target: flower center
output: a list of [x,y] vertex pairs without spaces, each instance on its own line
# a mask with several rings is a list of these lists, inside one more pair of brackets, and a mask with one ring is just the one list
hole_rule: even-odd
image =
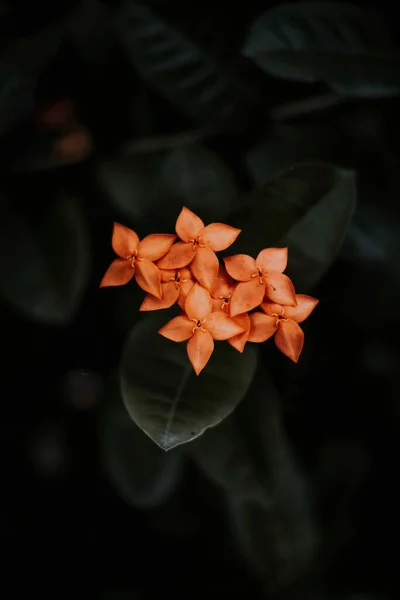
[[193,246],[193,251],[196,251],[198,247],[205,247],[205,246],[202,242],[200,237],[198,237],[195,239],[190,240]]
[[229,303],[230,301],[230,296],[226,297],[222,296],[218,297],[222,300],[221,310],[224,310]]
[[177,289],[179,289],[179,285],[180,283],[184,283],[188,281],[187,279],[182,279],[179,271],[176,271],[174,277],[173,277],[168,280],[174,282]]
[[206,320],[206,319],[201,320],[195,319],[191,319],[195,324],[192,331],[193,333],[197,330],[199,330],[204,333],[208,331],[206,329],[202,327]]
[[127,259],[131,263],[131,267],[134,269],[135,267],[135,263],[137,259],[137,252],[136,252],[131,255],[128,256]]
[[256,269],[256,273],[255,273],[250,277],[255,278],[256,276],[259,280],[259,284],[261,285],[264,284],[264,275],[261,269],[257,267]]

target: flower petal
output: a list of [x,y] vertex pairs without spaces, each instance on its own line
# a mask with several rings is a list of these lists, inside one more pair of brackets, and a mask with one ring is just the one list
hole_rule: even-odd
[[184,280],[188,280],[193,279],[192,274],[189,267],[184,267],[180,269],[179,270],[179,277],[181,282],[184,282]]
[[221,298],[212,298],[212,312],[215,312],[225,310],[225,304]]
[[139,244],[138,249],[138,256],[151,261],[156,261],[165,255],[171,248],[177,236],[174,234],[150,234],[144,238]]
[[290,319],[286,320],[281,320],[275,338],[275,343],[279,350],[294,362],[297,363],[304,344],[304,333],[298,324]]
[[214,343],[211,334],[207,331],[204,332],[196,329],[193,335],[187,344],[187,353],[190,361],[197,375],[199,375],[208,362],[214,349]]
[[124,285],[130,281],[134,277],[135,271],[131,264],[131,262],[125,259],[115,259],[111,264],[105,274],[100,284],[100,287],[117,286]]
[[115,222],[112,237],[112,247],[115,253],[122,258],[126,258],[133,255],[137,250],[139,243],[139,238],[136,233],[132,230],[125,226]]
[[202,320],[207,318],[212,310],[212,303],[210,294],[207,290],[197,283],[196,282],[191,291],[188,293],[185,304],[185,311],[189,319]]
[[186,266],[194,259],[195,255],[192,243],[178,242],[171,247],[167,254],[158,261],[157,266],[161,269],[179,269]]
[[223,311],[218,311],[210,314],[205,323],[205,327],[211,334],[214,340],[226,340],[245,331],[241,326],[232,319]]
[[266,297],[275,303],[285,306],[296,306],[296,296],[294,287],[292,281],[284,274],[276,272],[270,272],[264,279],[266,286]]
[[150,311],[164,309],[169,308],[177,302],[179,295],[179,290],[174,282],[169,282],[163,283],[161,285],[162,298],[160,299],[150,294],[145,297],[140,307],[139,311]]
[[275,271],[281,273],[286,269],[288,257],[288,248],[287,247],[283,248],[267,248],[261,251],[258,255],[256,259],[256,263],[258,268],[262,269],[264,273],[268,273],[271,271]]
[[297,306],[293,307],[289,306],[285,307],[284,312],[285,316],[290,319],[298,323],[303,322],[311,313],[319,302],[319,300],[310,296],[302,294],[296,295]]
[[220,265],[217,278],[214,281],[211,287],[210,292],[213,298],[221,299],[219,298],[229,297],[232,291],[234,286],[234,282],[228,274],[226,270]]
[[193,334],[193,323],[187,317],[182,315],[174,318],[163,326],[158,333],[170,340],[177,342],[187,341]]
[[196,255],[191,265],[191,270],[193,275],[201,285],[207,289],[210,289],[218,275],[219,263],[217,256],[209,247],[197,247]]
[[267,315],[261,312],[256,312],[250,315],[250,322],[251,322],[249,335],[248,340],[250,342],[262,343],[271,337],[276,333],[277,329],[277,319],[273,317]]
[[162,295],[161,288],[160,273],[158,267],[152,262],[145,259],[141,259],[136,261],[136,280],[138,284],[142,289],[156,297],[161,299]]
[[232,294],[230,302],[230,316],[234,317],[239,314],[247,312],[259,306],[264,298],[265,292],[265,287],[264,283],[260,283],[258,278],[254,278],[250,280],[251,281],[238,283]]
[[284,307],[279,304],[273,303],[268,301],[264,301],[261,305],[261,308],[267,315],[272,316],[282,316],[286,313],[285,312],[286,307]]
[[175,228],[178,235],[183,242],[188,242],[195,239],[199,236],[200,232],[204,227],[204,223],[200,218],[187,208],[183,207],[177,219]]
[[241,353],[242,353],[246,344],[248,340],[250,329],[251,324],[249,315],[246,313],[242,313],[244,314],[240,314],[233,318],[234,321],[244,329],[244,332],[235,336],[232,338],[228,339],[228,343]]
[[[160,279],[162,283],[165,283],[170,282],[175,280],[175,276],[176,272],[175,269],[160,269]],[[159,263],[160,262],[156,263],[156,266],[159,267]]]
[[222,251],[231,246],[241,232],[241,230],[222,223],[212,223],[204,228],[200,233],[201,241],[209,247],[215,252]]
[[248,255],[242,254],[237,254],[223,259],[224,261],[225,267],[228,273],[234,280],[239,281],[249,281],[253,274],[257,273],[256,261],[252,257]]
[[185,304],[187,296],[192,289],[195,284],[195,283],[192,279],[188,279],[185,281],[180,283],[179,286],[179,292],[178,303],[180,307],[184,312],[185,309]]

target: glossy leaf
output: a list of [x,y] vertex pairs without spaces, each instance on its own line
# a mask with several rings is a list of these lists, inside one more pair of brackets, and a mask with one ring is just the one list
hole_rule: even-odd
[[64,325],[70,322],[78,309],[89,275],[89,244],[85,221],[79,205],[75,200],[66,198],[55,202],[42,223],[35,227],[17,213],[10,213],[2,219],[0,226],[0,295],[28,318],[45,324]]
[[165,503],[176,488],[180,481],[184,462],[182,454],[178,451],[166,453],[155,445],[132,421],[121,401],[114,398],[106,412],[102,421],[101,432],[102,458],[104,467],[109,480],[118,494],[127,502],[137,508],[149,509],[158,507]]
[[235,178],[229,168],[217,155],[200,145],[186,145],[169,150],[138,156],[123,156],[107,162],[99,163],[97,170],[97,179],[104,188],[111,204],[123,215],[135,222],[139,220],[151,224],[153,232],[155,223],[159,222],[164,228],[174,230],[176,218],[184,204],[208,222],[219,220],[238,206],[238,193]]
[[400,56],[391,39],[391,33],[378,15],[363,7],[345,3],[323,1],[319,2],[304,2],[282,5],[265,12],[253,23],[244,47],[244,54],[255,60],[260,67],[269,74],[286,79],[303,82],[325,82],[339,94],[357,97],[379,97],[397,94],[400,90]]
[[199,121],[207,123],[228,124],[236,128],[245,114],[249,114],[251,103],[247,94],[247,88],[238,83],[235,76],[226,65],[220,63],[195,43],[189,39],[172,24],[166,21],[152,8],[134,0],[125,0],[119,12],[118,31],[130,59],[141,76],[172,104],[185,114]]
[[154,314],[145,318],[134,327],[126,343],[121,364],[121,389],[124,402],[131,417],[139,427],[163,449],[168,450],[197,438],[207,429],[216,425],[231,413],[247,392],[256,368],[258,354],[254,347],[246,347],[244,353],[240,354],[225,342],[216,342],[214,352],[207,366],[200,375],[196,376],[187,356],[186,343],[174,343],[158,334],[158,329],[169,320],[166,310],[162,315]]
[[235,220],[240,223],[243,230],[235,245],[235,252],[245,252],[254,256],[265,246],[289,247],[289,256],[287,273],[293,280],[295,286],[305,292],[317,282],[335,258],[340,249],[355,207],[355,182],[353,173],[326,163],[305,163],[293,167],[284,171],[250,194],[246,202],[247,208]]

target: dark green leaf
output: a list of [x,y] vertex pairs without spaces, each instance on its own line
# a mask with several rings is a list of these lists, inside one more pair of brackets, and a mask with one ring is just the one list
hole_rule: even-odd
[[345,236],[355,205],[355,185],[353,173],[328,164],[318,163],[309,163],[295,166],[278,175],[269,182],[252,193],[249,197],[246,210],[249,216],[236,217],[243,230],[231,253],[242,252],[256,256],[263,248],[271,246],[289,246],[289,264],[288,273],[302,292],[314,285],[324,273],[337,255]]
[[145,5],[133,0],[125,0],[119,14],[118,27],[119,33],[131,60],[140,75],[170,102],[185,114],[201,122],[232,125],[236,127],[241,120],[244,114],[248,114],[250,105],[246,89],[239,84],[226,65],[222,64],[189,39],[174,26],[163,19],[156,11]]
[[17,213],[9,213],[2,221],[0,227],[0,293],[6,300],[30,319],[43,323],[55,325],[65,325],[73,318],[78,308],[89,274],[89,246],[85,222],[79,205],[75,200],[61,199],[55,203],[40,226],[35,227]]
[[109,479],[117,492],[123,499],[134,507],[147,509],[157,507],[165,503],[176,488],[179,483],[183,466],[183,455],[178,451],[173,451],[166,453],[154,444],[132,421],[121,401],[114,402],[105,413],[102,426],[102,447],[103,463]]
[[377,97],[397,94],[400,90],[400,58],[391,41],[391,35],[379,16],[365,8],[345,3],[327,2],[322,1],[282,5],[264,13],[253,24],[244,48],[244,54],[255,60],[262,69],[272,75],[295,81],[310,82],[320,81],[326,83],[339,94],[357,97]]
[[195,375],[186,353],[186,343],[178,344],[170,341],[158,334],[158,329],[169,319],[164,311],[164,315],[156,314],[145,318],[134,327],[124,349],[121,367],[121,387],[123,400],[131,417],[139,427],[161,447],[167,450],[191,441],[201,435],[205,430],[218,424],[231,413],[247,392],[257,365],[257,349],[252,346],[246,347],[244,353],[240,354],[225,342],[216,342],[214,352],[208,364],[199,376]]
[[159,222],[167,229],[174,230],[176,219],[183,205],[187,206],[207,221],[219,220],[238,206],[238,193],[235,178],[227,166],[216,154],[199,144],[182,146],[167,150],[136,156],[125,155],[112,161],[101,163],[97,169],[98,182],[105,188],[108,199],[119,212],[130,219],[134,225],[137,221],[151,223],[153,227]]

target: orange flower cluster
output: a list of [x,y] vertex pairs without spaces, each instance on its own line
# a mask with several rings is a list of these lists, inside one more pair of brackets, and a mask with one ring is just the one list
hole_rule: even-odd
[[151,234],[140,241],[136,232],[115,222],[111,245],[119,258],[113,261],[102,280],[100,287],[124,285],[135,277],[138,284],[147,294],[140,307],[141,312],[168,308],[177,303],[184,313],[170,321],[159,330],[160,334],[175,342],[187,342],[188,357],[197,375],[204,369],[214,350],[214,340],[225,340],[242,353],[247,342],[263,342],[274,336],[276,346],[293,361],[297,362],[303,347],[304,334],[299,324],[309,316],[319,301],[311,296],[296,294],[292,281],[283,273],[287,265],[287,248],[268,248],[261,251],[256,259],[244,254],[237,254],[224,259],[225,268],[220,265],[216,252],[230,248],[242,230],[220,223],[215,223],[205,226],[202,220],[184,206],[176,222],[176,234]]

